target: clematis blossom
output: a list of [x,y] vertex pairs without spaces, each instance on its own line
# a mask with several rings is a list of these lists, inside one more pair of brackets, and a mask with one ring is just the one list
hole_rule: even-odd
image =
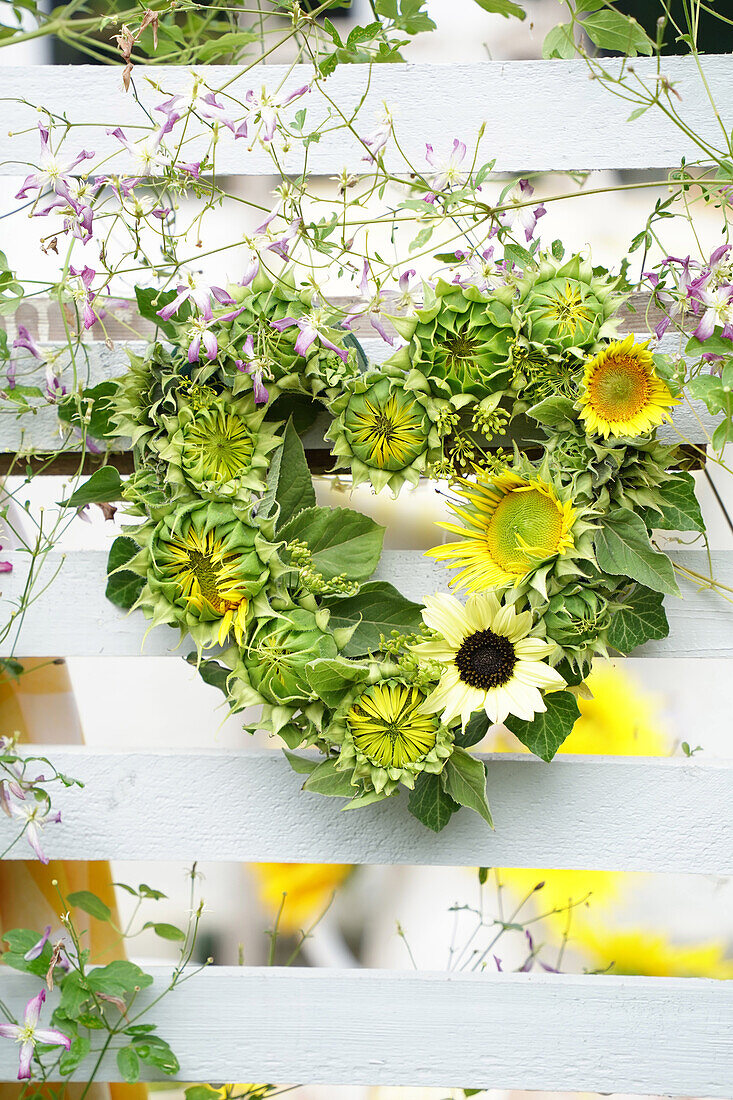
[[48,128],[39,121],[38,126],[41,144],[41,150],[39,158],[39,171],[27,176],[15,197],[19,199],[26,199],[30,191],[37,191],[37,200],[46,187],[50,187],[53,192],[60,193],[60,187],[71,185],[72,180],[71,174],[76,167],[85,160],[94,158],[95,153],[83,149],[74,157],[69,160],[62,161],[53,153],[50,143],[50,133]]
[[91,291],[91,285],[96,275],[96,271],[85,265],[81,271],[70,265],[69,272],[77,281],[75,285],[70,287],[71,295],[77,306],[81,308],[84,328],[89,329],[95,324],[99,316],[92,305],[97,295]]
[[310,85],[306,84],[297,88],[281,101],[269,95],[264,85],[259,94],[250,89],[246,94],[245,100],[255,117],[255,121],[259,122],[262,127],[262,141],[268,143],[272,140],[280,122],[279,112],[297,99],[310,92]]
[[247,374],[252,378],[254,400],[256,404],[266,403],[269,399],[269,393],[263,382],[263,376],[267,370],[264,364],[255,356],[253,336],[249,334],[246,339],[242,352],[243,358],[235,360],[235,365],[239,371]]
[[20,1044],[18,1080],[29,1080],[31,1076],[31,1063],[35,1048],[38,1043],[54,1046],[62,1046],[68,1051],[71,1045],[71,1038],[55,1028],[38,1028],[41,1010],[45,1001],[46,991],[42,989],[37,995],[29,1000],[25,1008],[23,1024],[0,1023],[0,1037],[11,1039]]
[[19,324],[17,327],[18,334],[13,343],[13,348],[18,348],[26,350],[34,357],[39,360],[43,361],[45,357],[38,346],[25,325]]
[[348,356],[346,349],[340,348],[328,339],[324,334],[323,330],[328,327],[321,310],[317,308],[301,318],[287,317],[281,320],[270,322],[271,326],[282,332],[294,326],[298,327],[300,331],[295,343],[294,348],[297,354],[304,356],[316,340],[323,346],[335,352],[346,363]]
[[502,225],[510,228],[518,223],[525,232],[526,241],[529,242],[533,237],[537,222],[540,218],[546,214],[546,207],[541,203],[533,209],[527,203],[534,193],[534,189],[527,179],[521,179],[504,197],[502,205],[510,207],[499,214],[499,219]]
[[722,336],[729,339],[733,339],[733,285],[723,285],[711,288],[703,286],[694,289],[691,293],[701,304],[704,308],[701,318],[694,332],[694,336],[701,341],[705,341],[713,335],[716,325],[722,326]]
[[661,338],[675,319],[686,312],[695,311],[700,307],[696,298],[692,296],[692,289],[705,280],[698,276],[694,276],[692,271],[700,269],[700,265],[689,256],[681,259],[670,255],[665,258],[662,265],[670,270],[676,283],[673,289],[660,288],[660,278],[655,272],[647,272],[643,274],[653,288],[655,299],[664,311],[664,315],[654,328],[657,339]]
[[341,323],[343,327],[350,330],[355,320],[361,317],[366,318],[374,329],[384,341],[393,346],[396,342],[394,337],[390,336],[386,329],[382,310],[385,303],[385,299],[379,287],[374,294],[370,294],[369,279],[369,263],[365,258],[359,288],[361,297],[354,303],[354,307]]
[[203,343],[207,358],[212,361],[218,356],[218,340],[211,327],[217,323],[233,320],[247,307],[242,306],[237,309],[221,315],[208,319],[202,316],[197,316],[191,321],[189,329],[190,341],[188,352],[188,361],[193,364],[199,361],[202,343]]
[[466,175],[460,168],[465,158],[467,150],[466,145],[458,139],[454,139],[452,149],[448,156],[441,158],[437,157],[432,144],[426,144],[426,159],[434,170],[431,180],[433,191],[424,196],[424,201],[434,203],[436,198],[436,193],[460,185],[465,181]]
[[186,301],[191,301],[199,313],[208,321],[213,318],[212,301],[227,305],[235,303],[228,293],[220,287],[196,281],[192,275],[188,275],[188,285],[182,284],[177,286],[177,295],[171,302],[158,311],[157,315],[166,321],[175,315]]
[[375,129],[369,134],[360,139],[369,152],[362,159],[366,161],[376,161],[379,154],[383,152],[392,133],[393,127],[393,115],[384,103],[384,111],[377,121]]
[[463,271],[458,270],[455,274],[453,282],[463,287],[472,286],[485,293],[495,289],[504,284],[504,270],[493,260],[494,250],[492,246],[480,252],[456,250],[456,259],[462,262],[465,267]]
[[44,827],[49,823],[59,823],[61,819],[61,812],[50,813],[43,802],[39,802],[25,790],[16,791],[6,790],[4,786],[0,803],[7,816],[21,823],[22,832],[34,853],[41,863],[46,865],[49,861],[41,846],[41,837]]
[[246,120],[238,124],[229,111],[217,98],[215,93],[207,91],[202,95],[199,90],[200,84],[195,80],[189,95],[176,94],[154,109],[165,114],[171,126],[175,125],[179,120],[191,111],[207,122],[223,125],[231,131],[235,138],[247,137],[247,124]]

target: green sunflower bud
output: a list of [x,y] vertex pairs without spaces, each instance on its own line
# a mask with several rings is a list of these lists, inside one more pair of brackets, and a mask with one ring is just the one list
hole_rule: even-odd
[[258,408],[251,393],[235,398],[225,395],[218,398],[214,394],[205,404],[195,400],[182,406],[175,416],[165,418],[165,434],[152,443],[162,461],[168,464],[166,480],[187,495],[193,494],[206,498],[234,498],[247,501],[251,493],[264,490],[270,454],[279,444],[278,430],[281,425],[265,422],[266,407]]
[[549,352],[573,352],[582,356],[597,349],[600,340],[616,336],[618,320],[615,316],[626,298],[616,292],[617,279],[595,276],[591,263],[577,255],[563,264],[546,255],[536,268],[527,268],[522,279],[518,281],[519,299],[517,310],[521,326],[521,334],[536,348]]
[[[449,400],[458,408],[505,389],[510,381],[509,363],[510,351],[515,335],[512,325],[512,288],[501,288],[488,295],[471,286],[465,288],[439,280],[433,292],[427,287],[425,305],[411,318],[392,318],[394,325],[409,344],[388,361],[406,370],[412,369],[426,379],[431,395]],[[408,386],[413,383],[408,375]]]
[[387,368],[368,373],[353,380],[345,393],[332,403],[332,411],[337,415],[326,436],[333,444],[332,451],[341,467],[350,467],[355,486],[368,480],[378,492],[388,486],[396,496],[404,483],[415,485],[431,463],[440,457],[440,439],[435,425],[438,415],[436,404],[428,395],[408,390],[398,372]]
[[274,544],[268,540],[269,525],[265,530],[252,519],[249,511],[226,503],[194,501],[167,512],[157,523],[150,522],[137,531],[135,537],[143,549],[125,567],[146,577],[146,583],[137,602],[154,626],[163,623],[180,626],[182,634],[189,632],[200,651],[216,644],[224,645],[231,633],[242,645],[248,625],[253,618],[271,613],[266,594],[267,586],[284,572]]
[[561,592],[551,598],[547,611],[543,617],[543,621],[547,636],[564,648],[582,649],[594,642],[606,631],[610,621],[610,604],[608,598],[597,590],[585,588],[578,588],[569,593]]

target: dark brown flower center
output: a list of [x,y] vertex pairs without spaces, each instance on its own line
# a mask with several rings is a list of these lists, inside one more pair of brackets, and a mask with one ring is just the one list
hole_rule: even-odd
[[455,664],[459,671],[461,680],[468,685],[481,690],[489,690],[507,683],[511,678],[517,660],[513,644],[508,638],[496,634],[489,629],[474,633],[464,640],[455,657]]

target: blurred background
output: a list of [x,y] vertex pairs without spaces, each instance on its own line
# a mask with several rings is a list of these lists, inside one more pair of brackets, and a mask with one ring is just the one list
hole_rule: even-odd
[[[198,886],[205,905],[198,955],[221,964],[265,964],[270,952],[273,926],[280,912],[274,961],[285,964],[299,948],[298,962],[303,965],[443,969],[549,966],[564,970],[728,978],[733,976],[733,888],[728,880],[717,877],[494,869],[481,887],[477,869],[202,864]],[[64,740],[64,728],[82,729],[86,743],[96,748],[277,748],[265,738],[245,738],[239,720],[225,717],[217,691],[205,685],[181,659],[70,659],[61,685],[29,676],[12,703],[37,740]],[[709,757],[730,757],[733,683],[727,661],[630,660],[599,663],[593,674],[594,699],[583,703],[583,716],[563,751],[641,755],[680,755],[683,740]],[[526,23],[486,14],[473,0],[429,0],[428,9],[438,30],[418,37],[404,52],[410,61],[446,63],[538,58],[545,33],[562,18],[558,0],[528,0]],[[560,237],[569,250],[591,247],[594,261],[615,268],[648,215],[657,192],[647,190],[583,197],[549,207],[540,227],[545,241]],[[322,477],[318,483],[319,503],[348,502],[387,525],[387,547],[425,549],[441,539],[434,522],[444,514],[443,500],[425,485],[395,501],[360,490],[352,494],[347,481]],[[149,884],[168,896],[151,904],[147,919],[182,924],[189,906],[189,869],[180,864],[125,864],[112,867],[115,881]],[[733,549],[733,494],[724,474],[714,474],[715,486],[700,472],[696,475],[713,549]],[[52,277],[56,261],[41,254],[35,226],[18,216],[0,245],[24,277],[31,276],[29,257],[36,257],[36,278]],[[301,1092],[311,1100],[405,1100],[448,1096],[446,1090],[311,1089]],[[120,524],[96,513],[90,523],[74,522],[64,537],[62,548],[104,548],[119,532]],[[0,64],[66,63],[75,59],[43,40],[0,51]],[[131,956],[143,964],[175,958],[175,947],[147,931],[130,943]],[[238,225],[225,218],[208,223],[214,244],[253,227],[237,205]],[[60,499],[61,478],[46,478],[30,486],[34,506]],[[682,256],[697,247],[682,222],[672,224],[667,251]],[[617,6],[633,13],[653,33],[657,0],[630,0]],[[720,225],[704,211],[696,228],[704,251],[720,243]],[[247,181],[249,197],[271,204],[275,178]],[[344,25],[369,21],[368,0],[354,0],[351,10],[338,14]],[[510,734],[494,729],[482,749],[518,751]],[[717,24],[701,34],[718,53],[733,48]],[[552,195],[565,185],[557,176],[534,180],[539,197]],[[11,209],[17,180],[1,177],[1,210]],[[629,173],[594,173],[593,188],[631,180]],[[204,270],[217,281],[236,273],[219,266],[231,260],[212,259]],[[135,900],[118,890],[118,902],[123,921]],[[499,929],[496,920],[518,923],[489,947]],[[424,135],[444,143],[473,135]],[[619,791],[619,812],[633,812]],[[54,737],[43,736],[53,715]],[[119,705],[123,677],[126,703]],[[492,1100],[509,1095],[494,1090]]]

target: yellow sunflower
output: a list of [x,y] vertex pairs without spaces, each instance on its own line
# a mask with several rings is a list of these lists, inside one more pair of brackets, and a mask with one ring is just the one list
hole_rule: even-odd
[[383,768],[400,768],[407,764],[412,764],[423,758],[436,745],[437,729],[435,720],[421,710],[426,698],[414,685],[396,683],[370,685],[360,696],[347,715],[347,720],[355,745],[373,765]]
[[440,522],[440,526],[463,537],[460,541],[444,544],[427,551],[427,555],[461,570],[449,583],[470,592],[478,592],[493,588],[517,585],[543,562],[566,553],[574,544],[571,531],[577,515],[570,501],[562,502],[553,486],[538,479],[528,480],[511,471],[486,479],[478,479],[475,483],[464,480],[456,491],[460,501],[449,502],[449,506],[462,524]]
[[[279,931],[288,934],[293,934],[306,928],[326,910],[333,896],[353,870],[352,865],[338,864],[313,864],[261,863],[250,865],[250,869],[258,885],[259,900],[265,909],[274,916],[280,911]],[[283,906],[283,895],[287,896]]]
[[182,598],[198,612],[210,611],[222,617],[217,642],[223,646],[232,627],[238,643],[242,644],[250,603],[241,574],[241,563],[237,553],[226,553],[223,540],[217,539],[214,530],[201,535],[192,525],[186,534],[171,539],[167,548],[168,553],[167,572],[178,584]]
[[633,336],[629,335],[622,341],[614,341],[586,364],[583,379],[583,389],[580,399],[580,417],[585,423],[586,431],[605,437],[614,436],[634,437],[647,432],[671,418],[667,409],[680,403],[671,393],[664,381],[657,376],[652,355],[647,349],[647,344],[635,345]]

